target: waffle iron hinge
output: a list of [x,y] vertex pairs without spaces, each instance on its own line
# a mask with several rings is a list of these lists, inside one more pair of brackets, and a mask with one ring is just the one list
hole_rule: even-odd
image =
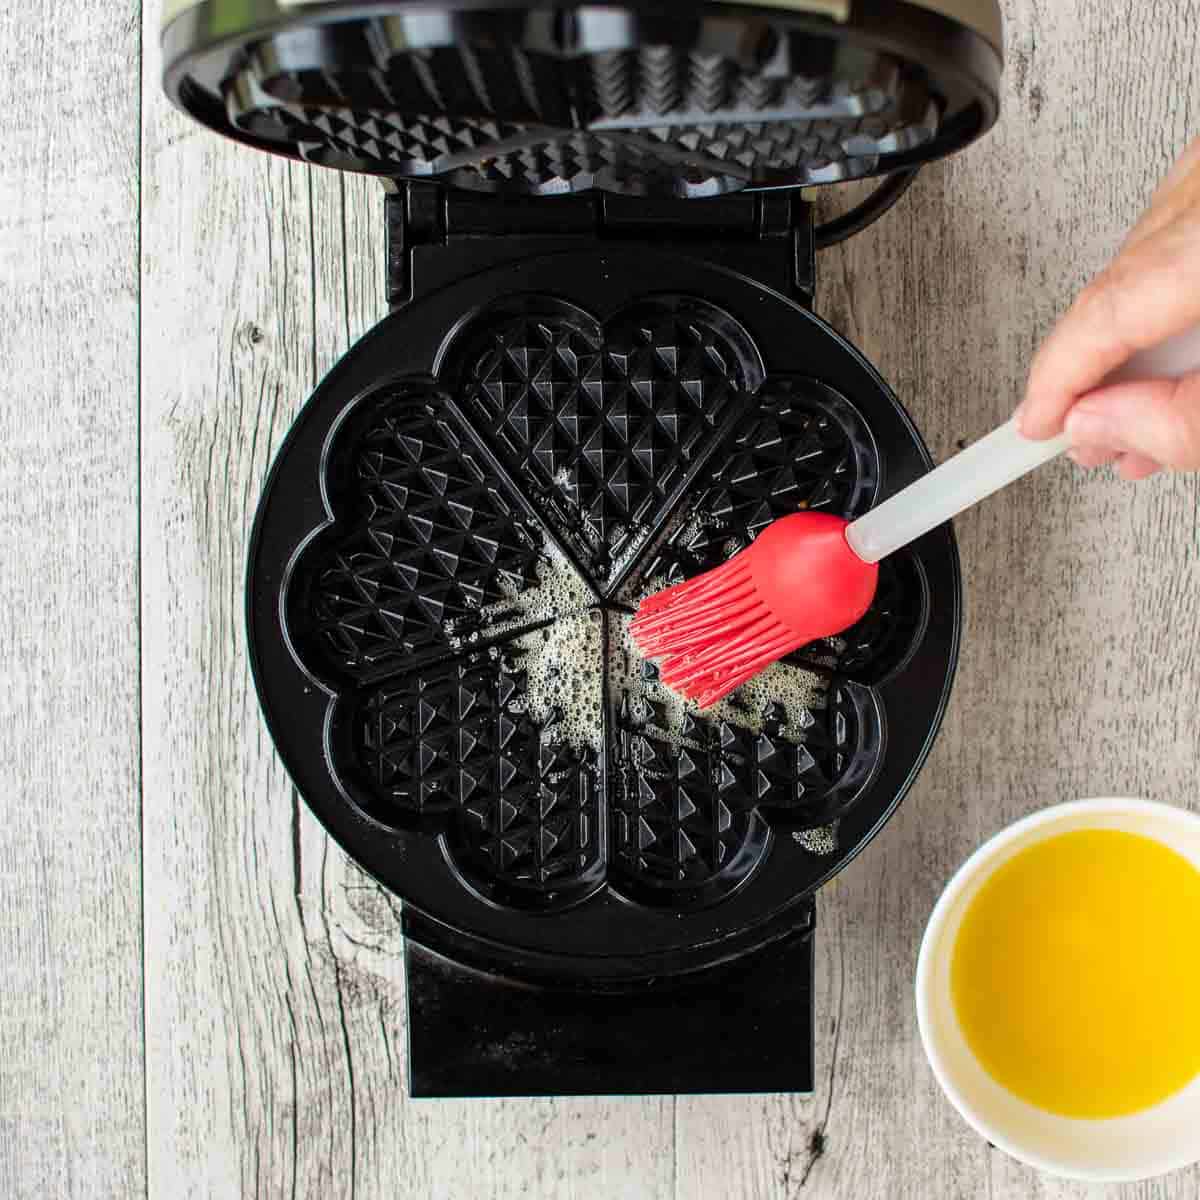
[[407,182],[389,186],[386,198],[388,301],[393,311],[428,292],[490,267],[558,250],[578,249],[583,242],[677,253],[736,271],[811,308],[815,281],[813,205],[796,190],[745,192],[707,199],[648,198],[601,193],[551,197],[500,196],[449,189],[433,184]]

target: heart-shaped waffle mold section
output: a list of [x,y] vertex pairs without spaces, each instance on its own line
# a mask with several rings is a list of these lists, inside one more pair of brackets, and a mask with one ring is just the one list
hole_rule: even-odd
[[[879,483],[879,455],[865,422],[851,404],[834,390],[814,379],[772,376],[756,398],[756,413],[730,441],[706,488],[694,488],[689,499],[674,512],[671,523],[626,582],[620,596],[633,605],[643,594],[707,571],[744,548],[770,523],[797,510],[825,511],[852,518],[871,508]],[[869,612],[854,626],[839,636],[806,646],[789,657],[787,662],[832,671],[856,683],[873,685],[899,669],[919,639],[928,608],[927,587],[917,558],[903,549],[880,563],[879,583]]]
[[602,324],[576,308],[541,298],[527,298],[505,310],[489,310],[457,338],[442,373],[455,384],[466,418],[487,428],[500,459],[569,546],[600,592],[610,591],[631,559],[660,523],[665,507],[676,500],[763,380],[761,360],[741,325],[711,305],[691,298],[666,296],[639,303]]
[[[604,881],[599,750],[577,726],[555,735],[560,716],[550,711],[530,711],[529,677],[521,662],[542,631],[537,629],[500,652],[475,652],[395,678],[346,699],[335,708],[330,739],[343,783],[360,807],[381,825],[444,835],[450,859],[477,890],[499,901],[527,907],[552,907],[571,901]],[[600,728],[599,678],[592,698],[574,696],[571,701]],[[573,618],[584,626],[583,647],[591,631],[597,653],[601,637],[590,613]]]

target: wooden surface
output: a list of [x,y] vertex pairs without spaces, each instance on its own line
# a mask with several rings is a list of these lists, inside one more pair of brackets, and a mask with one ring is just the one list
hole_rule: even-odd
[[144,1143],[139,752],[138,441],[138,18],[136,5],[122,0],[84,0],[72,6],[0,5],[0,110],[6,156],[0,178],[0,739],[0,1197],[137,1196],[144,1180]]
[[[261,724],[244,656],[241,588],[248,527],[270,458],[313,383],[383,311],[381,199],[375,184],[282,162],[220,142],[171,111],[158,90],[157,7],[135,8],[89,0],[67,9],[23,0],[0,8],[9,163],[0,180],[0,352],[5,440],[0,452],[1,763],[9,788],[0,853],[0,1197],[569,1197],[692,1198],[1196,1197],[1200,1170],[1125,1189],[1089,1189],[1036,1176],[974,1136],[938,1093],[917,1042],[910,986],[920,932],[943,881],[981,839],[1020,815],[1062,797],[1131,792],[1196,807],[1200,678],[1200,479],[1178,477],[1132,486],[1056,464],[959,521],[968,602],[962,661],[949,718],[918,785],[883,835],[821,895],[818,943],[818,1085],[814,1096],[417,1103],[405,1098],[404,1002],[396,905],[331,847],[290,787]],[[1008,66],[1002,123],[980,146],[927,173],[882,225],[820,259],[818,310],[858,343],[894,384],[940,457],[1005,417],[1018,395],[1029,352],[1076,289],[1102,264],[1200,119],[1195,57],[1200,6],[1109,0],[1011,0],[1006,5]]]

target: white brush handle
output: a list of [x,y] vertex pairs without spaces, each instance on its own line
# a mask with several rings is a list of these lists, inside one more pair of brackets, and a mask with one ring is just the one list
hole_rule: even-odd
[[[1071,442],[1065,433],[1043,442],[1023,438],[1011,419],[849,525],[846,534],[850,546],[862,560],[873,564],[1068,449]],[[1106,380],[1106,384],[1139,379],[1177,378],[1200,371],[1200,327],[1133,356]]]

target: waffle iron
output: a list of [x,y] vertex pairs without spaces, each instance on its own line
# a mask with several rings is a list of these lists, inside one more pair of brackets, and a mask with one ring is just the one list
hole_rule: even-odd
[[[924,163],[962,148],[995,123],[1001,60],[1000,14],[994,0],[773,0],[762,4],[650,3],[532,7],[527,4],[167,0],[164,85],[177,106],[218,132],[275,154],[383,178],[390,313],[327,374],[293,425],[267,480],[251,540],[246,587],[250,658],[265,718],[282,759],[309,807],[350,856],[403,901],[412,1094],[423,1096],[812,1090],[814,893],[879,831],[922,768],[949,698],[961,624],[961,584],[953,532],[944,526],[884,563],[874,608],[846,635],[806,647],[710,712],[685,710],[630,648],[627,622],[640,596],[732,555],[773,519],[802,507],[856,515],[928,470],[931,458],[900,402],[861,354],[813,313],[816,252],[880,217]],[[872,176],[879,183],[857,209],[817,227],[807,188]]]

